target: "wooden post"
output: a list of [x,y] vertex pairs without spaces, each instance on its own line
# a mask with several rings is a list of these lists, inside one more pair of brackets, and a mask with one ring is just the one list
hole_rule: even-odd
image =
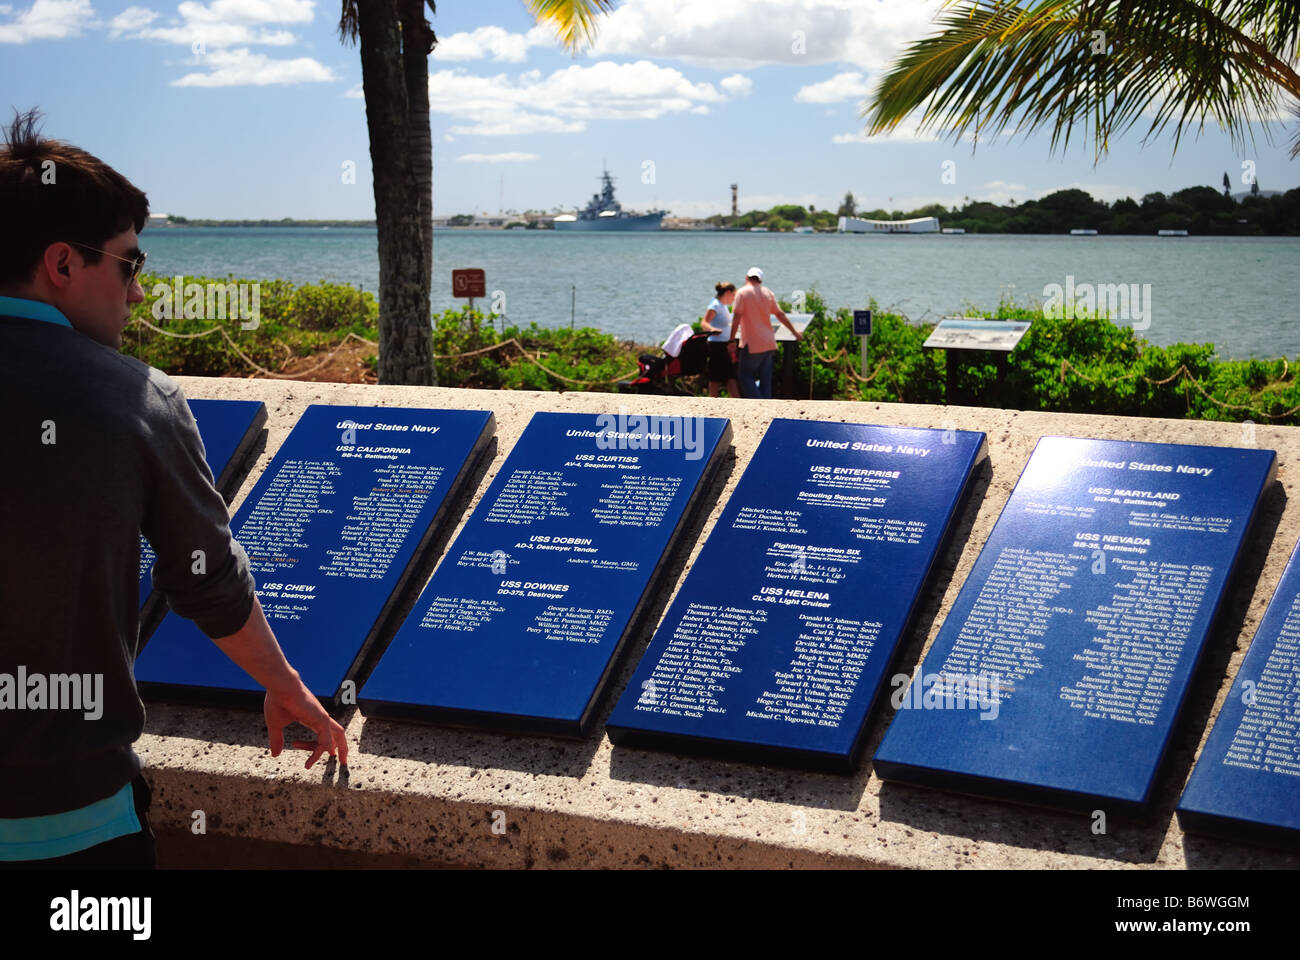
[[783,361],[782,366],[782,399],[793,399],[793,380],[796,350],[799,342],[792,340],[783,343],[782,348]]

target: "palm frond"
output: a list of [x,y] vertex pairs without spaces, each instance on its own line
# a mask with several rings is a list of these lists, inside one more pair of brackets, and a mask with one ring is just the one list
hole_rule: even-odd
[[342,0],[340,19],[338,26],[339,38],[341,42],[355,45],[359,37],[359,13],[357,5],[360,0]]
[[552,27],[556,32],[566,51],[575,56],[583,47],[595,42],[597,18],[613,9],[613,0],[525,0],[525,5],[537,21]]
[[1146,139],[1172,129],[1175,151],[1186,131],[1200,132],[1212,118],[1240,144],[1253,137],[1253,123],[1276,112],[1286,92],[1300,99],[1300,78],[1293,66],[1300,29],[1300,0],[1036,0],[1026,3],[1009,0],[950,0],[936,21],[940,32],[911,44],[883,76],[864,111],[870,133],[887,132],[916,110],[921,110],[920,127],[974,140],[1012,128],[1025,133],[1050,129],[1052,150],[1067,148],[1076,129],[1092,140],[1096,159],[1100,159],[1115,136],[1150,116]]

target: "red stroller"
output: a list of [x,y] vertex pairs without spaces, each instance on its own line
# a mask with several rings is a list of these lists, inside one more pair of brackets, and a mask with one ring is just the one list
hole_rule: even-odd
[[697,333],[683,341],[679,355],[674,357],[665,352],[660,356],[644,354],[638,358],[639,374],[634,380],[619,382],[620,392],[678,395],[694,395],[694,391],[687,389],[679,378],[704,375],[707,368],[707,333]]

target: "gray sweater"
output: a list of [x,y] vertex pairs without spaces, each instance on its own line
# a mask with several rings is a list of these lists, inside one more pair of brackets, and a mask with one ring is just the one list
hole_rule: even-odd
[[[146,536],[158,554],[152,580],[174,611],[195,621],[208,637],[228,636],[241,629],[253,608],[254,586],[246,555],[232,539],[227,508],[213,483],[197,428],[180,388],[166,375],[66,327],[31,319],[0,318],[0,818],[32,817],[75,809],[113,794],[138,774],[141,765],[131,746],[143,730],[144,709],[132,676],[139,631],[139,534]],[[102,674],[96,709],[73,708],[68,675],[78,674],[86,700]],[[45,703],[44,709],[17,709],[15,695],[27,705]],[[26,690],[16,687],[25,674]]]

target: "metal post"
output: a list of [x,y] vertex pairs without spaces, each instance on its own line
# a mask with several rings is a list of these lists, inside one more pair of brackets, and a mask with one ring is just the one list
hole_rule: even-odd
[[860,336],[861,346],[861,375],[864,379],[868,376],[869,354],[869,336]]

